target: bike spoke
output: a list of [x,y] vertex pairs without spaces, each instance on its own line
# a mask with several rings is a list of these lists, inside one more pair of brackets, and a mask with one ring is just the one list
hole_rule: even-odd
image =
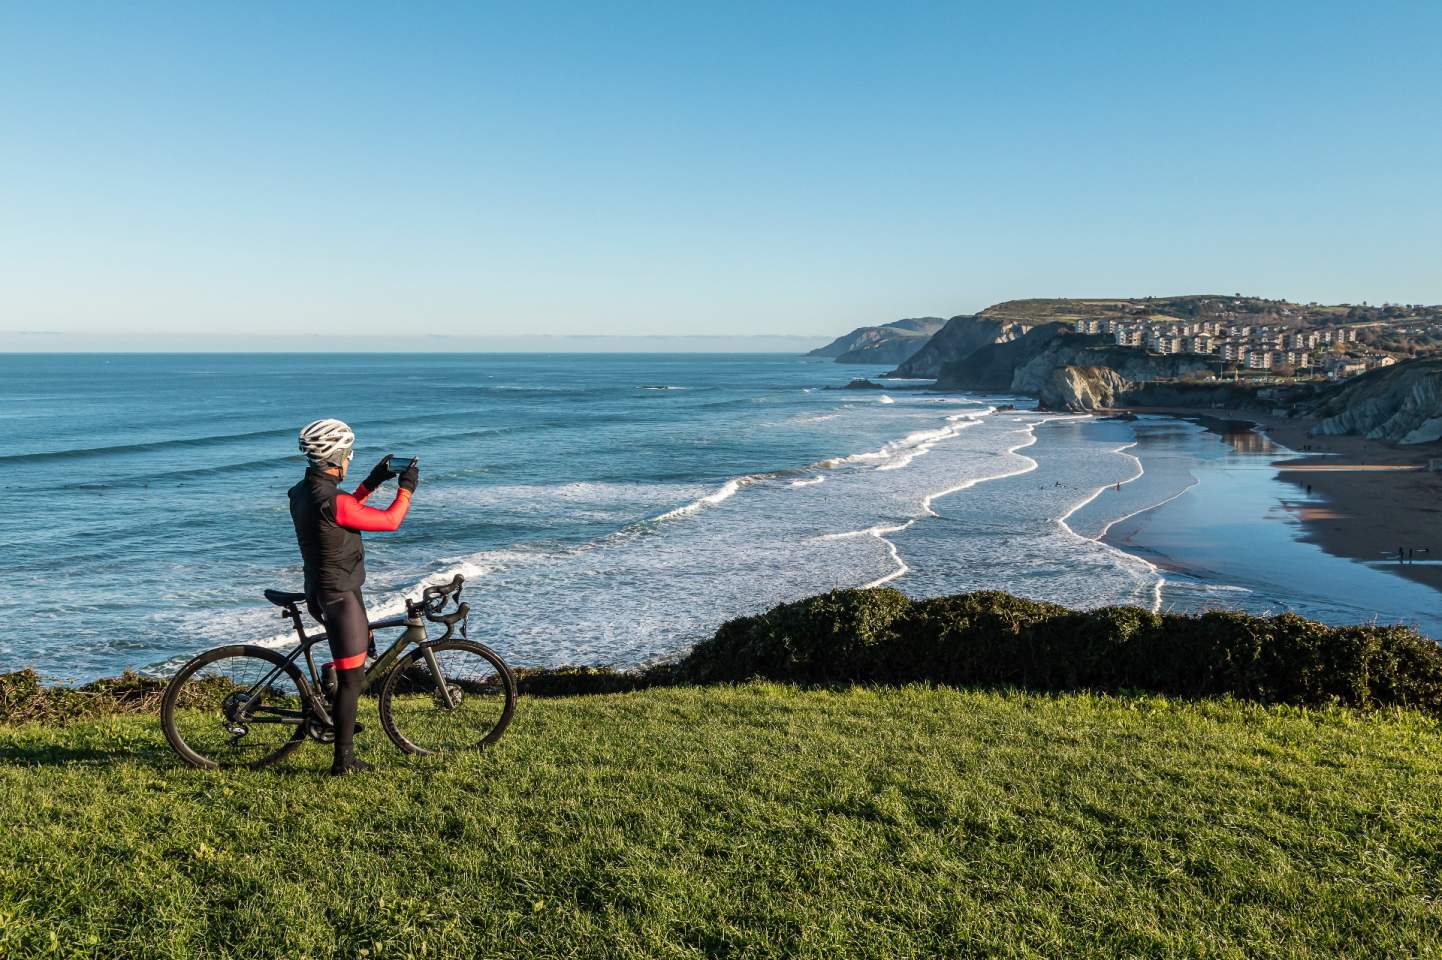
[[254,765],[284,749],[294,737],[305,713],[301,694],[292,676],[261,657],[240,654],[210,661],[185,678],[177,694],[172,723],[175,734],[199,757],[221,766]]
[[391,729],[417,752],[440,753],[480,746],[509,716],[508,686],[497,665],[476,649],[438,645],[427,651],[434,656],[434,668],[430,656],[423,655],[407,663],[391,685],[387,711]]

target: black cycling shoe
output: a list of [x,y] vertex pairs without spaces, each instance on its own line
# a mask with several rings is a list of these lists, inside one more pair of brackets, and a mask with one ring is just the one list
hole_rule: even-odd
[[348,761],[335,763],[329,771],[331,776],[343,776],[365,772],[374,769],[373,765],[352,756]]

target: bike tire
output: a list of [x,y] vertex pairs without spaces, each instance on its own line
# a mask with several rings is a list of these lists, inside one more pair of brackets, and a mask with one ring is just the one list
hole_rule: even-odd
[[[479,749],[494,743],[503,735],[513,716],[517,695],[517,686],[513,673],[500,656],[484,644],[474,641],[454,639],[429,643],[411,651],[398,661],[387,676],[379,696],[379,713],[383,728],[394,744],[404,752],[423,756],[462,750]],[[494,725],[473,743],[445,750],[430,749],[412,741],[399,729],[394,708],[395,698],[400,685],[423,660],[425,646],[437,655],[452,651],[459,651],[479,656],[492,665],[500,681],[503,700],[501,712]]]
[[[177,704],[188,682],[207,666],[228,659],[238,660],[253,659],[279,668],[295,686],[302,699],[300,709],[309,710],[304,700],[309,689],[295,665],[272,649],[253,645],[228,645],[207,651],[190,660],[173,676],[166,689],[161,706],[161,724],[167,740],[181,759],[192,766],[208,769],[235,768],[259,769],[279,762],[306,739],[305,723],[296,724],[289,739],[270,752],[244,762],[228,762],[205,755],[187,740],[179,728],[179,720],[185,707]],[[224,715],[217,710],[216,724],[224,723]]]

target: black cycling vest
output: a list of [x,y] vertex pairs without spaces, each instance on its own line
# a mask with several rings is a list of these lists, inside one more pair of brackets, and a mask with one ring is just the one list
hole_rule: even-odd
[[335,499],[338,491],[336,478],[309,468],[303,479],[289,490],[290,509],[304,565],[304,590],[308,597],[315,597],[319,591],[345,592],[357,589],[365,582],[364,550],[360,533],[336,524]]

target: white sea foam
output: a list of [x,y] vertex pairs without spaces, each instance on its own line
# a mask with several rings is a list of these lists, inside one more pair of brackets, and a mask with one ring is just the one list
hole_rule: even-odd
[[[863,590],[877,587],[903,576],[911,570],[903,559],[896,544],[888,537],[909,529],[924,516],[937,516],[931,505],[935,499],[962,491],[983,482],[1003,479],[1028,472],[1036,468],[1036,461],[1024,457],[1028,464],[1014,471],[973,477],[952,486],[923,495],[919,502],[921,513],[900,523],[889,525],[879,524],[862,529],[822,535],[822,540],[841,540],[864,536],[870,536],[885,544],[894,568],[882,576],[863,584]],[[927,452],[939,441],[949,436],[955,436],[962,424],[973,425],[981,421],[981,416],[958,414],[947,418],[954,428],[925,432],[925,439],[919,439],[922,434],[914,434],[904,439],[916,442],[910,454],[897,463],[900,467],[909,464],[922,444],[928,444],[923,452]],[[1013,454],[1037,441],[1033,426],[1027,439],[1009,449],[1006,453]]]
[[743,476],[728,480],[718,489],[707,495],[654,517],[652,522],[660,522],[691,515],[707,507],[719,504],[735,495],[743,486],[757,481],[760,476]]
[[884,404],[893,404],[896,402],[890,396],[883,394],[878,398],[878,402]]
[[1126,515],[1114,518],[1107,522],[1096,537],[1086,537],[1076,532],[1067,522],[1076,512],[1093,502],[1108,488],[1116,488],[1134,482],[1142,477],[1145,471],[1139,458],[1126,452],[1137,445],[1134,441],[1112,448],[1111,453],[1130,459],[1136,467],[1136,471],[1132,476],[1107,484],[1099,485],[1087,496],[1069,507],[1063,514],[1056,518],[1056,523],[1069,535],[1096,544],[1100,547],[1132,562],[1144,565],[1155,577],[1151,592],[1153,612],[1160,612],[1163,604],[1163,589],[1168,582],[1158,566],[1142,557],[1129,553],[1104,542],[1103,538],[1110,527],[1124,519],[1157,507],[1182,495],[1186,488],[1172,496],[1156,503],[1149,504]]
[[[839,457],[829,458],[807,466],[805,470],[822,469],[833,470],[845,465],[882,461],[876,470],[899,470],[910,464],[916,457],[930,452],[938,442],[957,435],[960,431],[975,425],[995,409],[989,407],[982,410],[946,416],[946,425],[938,428],[913,432],[876,450]],[[663,522],[693,515],[705,509],[725,502],[746,486],[766,480],[793,474],[797,471],[780,470],[769,473],[745,475],[729,479],[719,488],[706,495],[655,516],[651,522]],[[822,482],[825,478],[821,476],[788,483],[793,487],[804,487]]]
[[945,426],[912,432],[897,440],[891,441],[878,449],[821,461],[817,466],[832,469],[848,464],[882,461],[877,470],[894,470],[907,466],[918,456],[930,452],[937,442],[954,436],[962,430],[974,425],[993,412],[994,408],[989,407],[981,410],[951,415],[945,418]]

